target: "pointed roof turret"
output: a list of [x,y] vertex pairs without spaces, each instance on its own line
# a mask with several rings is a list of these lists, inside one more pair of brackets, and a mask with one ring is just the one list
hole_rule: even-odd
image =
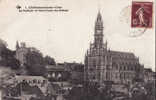
[[19,49],[20,47],[18,41],[16,41],[16,49]]
[[103,23],[102,16],[100,12],[100,10],[97,15],[97,18],[95,24],[95,28],[98,29],[103,29]]
[[97,20],[98,21],[102,21],[102,17],[100,11],[98,11]]

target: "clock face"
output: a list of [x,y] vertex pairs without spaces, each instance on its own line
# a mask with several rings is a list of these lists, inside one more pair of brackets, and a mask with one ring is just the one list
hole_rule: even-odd
[[101,30],[97,30],[97,34],[101,34]]

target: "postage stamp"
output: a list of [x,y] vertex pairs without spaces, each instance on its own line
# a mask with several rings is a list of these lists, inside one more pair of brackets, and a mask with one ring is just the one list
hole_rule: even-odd
[[153,2],[132,2],[132,7],[131,22],[131,27],[133,28],[137,27],[142,28],[152,28],[152,20],[153,6]]

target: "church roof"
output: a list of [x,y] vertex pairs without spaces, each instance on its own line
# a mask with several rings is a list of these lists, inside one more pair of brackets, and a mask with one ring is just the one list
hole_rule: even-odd
[[129,52],[114,51],[110,50],[110,55],[114,57],[127,58],[135,58],[135,55],[133,53]]

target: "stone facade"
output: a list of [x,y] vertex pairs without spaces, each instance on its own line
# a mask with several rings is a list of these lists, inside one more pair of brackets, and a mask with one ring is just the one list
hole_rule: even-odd
[[90,44],[90,48],[88,49],[86,54],[85,56],[85,60],[84,77],[85,81],[89,81],[96,82],[102,84],[109,81],[116,83],[128,83],[132,82],[133,79],[138,71],[140,71],[144,68],[139,64],[139,60],[133,53],[127,52],[122,52],[109,50],[107,47],[107,42],[108,41],[104,42],[103,37],[104,36],[103,31],[103,21],[101,15],[99,11],[95,24],[95,27],[94,42]]
[[21,44],[19,45],[18,41],[16,44],[16,60],[17,58],[20,62],[21,66],[23,66],[26,62],[26,58],[25,57],[28,51],[28,48],[27,48],[25,43],[23,42],[19,43]]

